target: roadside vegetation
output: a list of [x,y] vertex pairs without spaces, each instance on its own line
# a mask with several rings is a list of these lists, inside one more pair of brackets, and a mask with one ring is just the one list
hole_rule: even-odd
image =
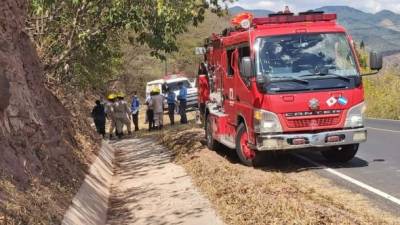
[[399,71],[387,71],[382,74],[375,77],[368,78],[364,80],[365,94],[367,105],[367,116],[374,118],[380,118],[400,120],[400,75]]
[[203,193],[208,197],[219,214],[228,225],[246,225],[255,224],[259,225],[284,224],[400,224],[400,219],[380,210],[371,204],[363,196],[337,186],[331,181],[321,177],[315,172],[321,168],[299,166],[289,155],[276,156],[272,159],[267,158],[268,166],[255,169],[241,165],[233,150],[222,148],[214,152],[207,149],[204,144],[204,130],[191,125],[183,127],[173,128],[160,134],[162,137],[161,142],[172,150],[176,161],[185,168]]
[[[376,75],[364,78],[363,82],[365,90],[365,99],[367,103],[367,112],[366,110],[367,117],[378,118],[391,119],[400,120],[400,72],[396,66],[386,63],[384,57],[384,62],[385,68]],[[369,59],[368,57],[368,53],[365,48],[360,46],[357,50],[359,59],[360,59],[360,64],[364,72],[369,72],[368,63]]]
[[[0,90],[6,94],[7,102],[2,102],[0,110],[0,141],[1,145],[0,174],[0,223],[36,225],[45,224],[60,224],[64,213],[80,186],[86,171],[102,140],[91,127],[90,110],[95,100],[111,91],[123,91],[125,81],[136,80],[137,74],[124,66],[128,56],[124,50],[132,48],[131,55],[139,53],[142,57],[141,64],[136,64],[138,69],[143,65],[155,68],[153,61],[160,63],[166,56],[178,50],[177,38],[191,27],[198,26],[204,19],[206,12],[215,16],[223,14],[223,1],[138,1],[120,0],[107,1],[75,0],[2,0],[0,4],[0,24],[4,31],[0,38],[3,48],[0,48],[0,60],[1,68],[0,83],[7,83],[7,90]],[[150,73],[143,73],[143,77],[138,79],[145,80]],[[128,73],[133,75],[128,80],[123,75]],[[134,88],[144,88],[138,82]],[[152,77],[162,75],[154,72]]]
[[[28,4],[28,12],[27,29],[35,45],[44,67],[48,86],[61,85],[80,90],[87,88],[104,91],[114,81],[119,79],[124,73],[124,56],[134,54],[145,56],[147,63],[154,62],[154,58],[164,60],[168,54],[178,51],[181,46],[177,36],[187,32],[190,25],[196,27],[203,22],[207,13],[211,12],[215,15],[222,16],[224,12],[223,6],[225,1],[161,1],[163,0],[133,2],[128,0],[100,1],[76,0],[71,1],[37,0],[30,0]],[[140,66],[140,61],[135,65]]]

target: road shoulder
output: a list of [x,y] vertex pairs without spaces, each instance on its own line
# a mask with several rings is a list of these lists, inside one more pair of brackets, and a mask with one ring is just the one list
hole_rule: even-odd
[[93,163],[90,167],[89,172],[86,176],[83,183],[74,198],[71,205],[65,214],[61,225],[101,225],[105,224],[109,201],[111,184],[112,184],[113,170],[114,150],[106,143],[104,141],[98,155]]
[[153,138],[143,138],[139,139],[129,139],[120,141],[113,144],[116,151],[116,172],[112,192],[112,197],[110,203],[109,220],[107,224],[112,225],[150,224],[154,225],[161,224],[174,224],[193,225],[204,224],[223,225],[223,223],[218,217],[208,201],[196,189],[184,168],[171,162],[171,151],[157,144]]

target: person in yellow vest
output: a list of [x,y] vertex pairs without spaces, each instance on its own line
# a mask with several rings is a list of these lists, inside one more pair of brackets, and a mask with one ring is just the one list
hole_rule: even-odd
[[110,121],[109,132],[109,138],[111,139],[113,136],[114,131],[116,127],[116,121],[115,117],[114,106],[116,99],[116,95],[112,93],[107,96],[107,102],[105,105],[105,110],[106,116],[108,121]]
[[163,112],[164,96],[160,94],[162,93],[158,87],[153,90],[154,94],[152,97],[152,103],[154,114],[154,120],[156,129],[160,129],[159,130],[163,128]]
[[128,133],[130,136],[131,132],[131,123],[130,116],[131,112],[130,108],[128,104],[124,99],[125,95],[121,93],[117,95],[117,100],[115,103],[114,108],[116,121],[117,129],[117,134],[119,138],[122,138],[123,134],[123,126],[126,125],[127,127]]

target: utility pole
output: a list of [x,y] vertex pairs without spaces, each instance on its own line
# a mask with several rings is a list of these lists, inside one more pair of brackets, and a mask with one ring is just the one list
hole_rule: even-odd
[[165,66],[164,64],[165,68],[165,72],[164,76],[167,76],[167,68],[168,70],[167,65],[167,56],[164,61]]

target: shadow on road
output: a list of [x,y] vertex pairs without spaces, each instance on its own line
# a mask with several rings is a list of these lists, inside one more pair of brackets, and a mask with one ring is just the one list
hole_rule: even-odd
[[[316,170],[323,169],[322,167],[313,165],[295,156],[294,152],[278,152],[262,152],[263,162],[264,160],[263,166],[257,168],[267,171],[282,172],[286,173],[299,172],[309,170]],[[310,150],[303,150],[298,153],[314,161],[327,167],[334,168],[352,168],[365,167],[370,164],[366,161],[357,157],[346,163],[334,163],[330,162],[323,158],[321,154],[318,152]],[[235,151],[224,146],[220,146],[215,152],[232,163],[236,164],[241,163]]]

